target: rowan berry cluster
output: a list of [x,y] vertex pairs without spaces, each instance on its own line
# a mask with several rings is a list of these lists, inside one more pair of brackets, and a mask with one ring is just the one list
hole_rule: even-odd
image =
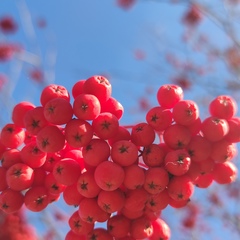
[[[161,86],[156,95],[159,105],[152,108],[147,112],[145,121],[139,123],[132,126],[120,126],[120,120],[124,112],[122,104],[112,96],[112,87],[108,79],[102,76],[93,76],[85,80],[79,80],[71,89],[73,99],[71,104],[70,94],[64,86],[53,84],[44,88],[40,97],[41,106],[36,106],[29,102],[21,102],[14,107],[12,113],[12,122],[7,124],[2,128],[0,136],[0,153],[1,157],[0,176],[0,209],[7,213],[18,212],[24,204],[29,211],[40,212],[50,204],[56,201],[62,196],[66,204],[78,207],[70,216],[68,223],[70,229],[65,238],[66,240],[83,239],[125,240],[138,239],[170,239],[171,232],[169,227],[161,217],[161,211],[168,206],[179,208],[186,206],[194,192],[194,187],[207,188],[213,182],[221,184],[230,184],[237,178],[237,169],[232,160],[237,154],[236,143],[240,142],[240,118],[236,117],[237,105],[234,99],[229,96],[218,96],[209,105],[209,117],[200,120],[198,105],[193,101],[184,99],[182,88],[177,85],[170,84]],[[97,223],[106,223],[106,228],[96,227]]]

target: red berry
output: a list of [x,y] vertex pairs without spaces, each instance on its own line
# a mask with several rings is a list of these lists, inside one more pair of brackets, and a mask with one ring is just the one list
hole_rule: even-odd
[[85,81],[86,80],[81,80],[77,81],[73,86],[72,89],[72,95],[74,99],[79,95],[83,93],[83,85]]
[[25,137],[25,133],[24,129],[12,123],[9,123],[4,126],[3,127],[0,134],[0,140],[2,144],[6,147],[11,148],[16,148],[23,144]]
[[116,100],[115,98],[111,97],[105,102],[101,103],[101,113],[104,112],[109,112],[115,115],[118,119],[118,120],[122,117],[124,110],[124,109],[121,103]]
[[28,209],[33,212],[39,212],[46,208],[47,207],[49,203],[49,199],[47,190],[45,187],[41,186],[37,186],[30,188],[25,194],[24,199],[24,203],[27,209]]
[[122,215],[114,215],[110,217],[107,222],[107,229],[110,234],[115,238],[123,238],[127,236],[129,232],[130,228],[131,220],[126,217]]
[[52,172],[54,176],[58,183],[68,186],[73,184],[77,181],[81,174],[81,169],[79,163],[74,160],[75,159],[69,158],[64,158],[59,161],[55,163],[54,167]]
[[212,117],[207,117],[202,123],[201,127],[201,131],[204,137],[209,140],[209,141],[214,142],[218,141],[222,139],[227,135],[229,130],[229,126],[227,120],[211,116]]
[[93,131],[92,127],[87,121],[78,119],[72,119],[66,124],[65,129],[65,137],[67,142],[71,147],[76,148],[83,147],[89,144],[93,136]]
[[53,125],[50,125],[45,127],[38,132],[36,141],[38,147],[41,151],[49,153],[50,151],[51,153],[56,152],[62,150],[65,144],[65,138],[62,132],[58,127]]
[[104,102],[108,100],[110,98],[112,91],[112,87],[109,81],[106,77],[95,75],[97,76],[92,76],[85,81],[83,85],[83,92],[85,93],[94,95],[98,98],[100,102]]
[[45,119],[44,114],[44,108],[42,107],[35,107],[35,108],[28,111],[26,113],[24,116],[24,125],[29,134],[35,135],[43,128],[48,125],[49,125],[48,121]]
[[[151,194],[156,194],[161,192],[165,189],[169,182],[169,176],[167,171],[162,167],[153,167],[155,168],[150,168],[145,171],[145,178],[144,189]],[[159,177],[160,176],[162,177]]]
[[97,118],[95,118],[92,122],[92,126],[95,133],[99,138],[106,140],[112,138],[118,133],[119,123],[119,122],[116,116],[108,112],[104,112],[106,113],[100,113]]
[[86,171],[81,174],[77,181],[77,191],[83,196],[87,198],[93,198],[97,197],[101,189],[97,184],[94,177],[94,172],[92,171]]
[[64,189],[63,194],[63,199],[66,204],[72,206],[78,206],[80,202],[84,197],[85,196],[82,196],[79,192],[77,188],[77,183],[75,183],[73,184],[68,186]]
[[185,126],[178,124],[175,124],[171,125],[164,131],[163,136],[164,141],[167,145],[169,147],[172,149],[182,149],[186,147],[189,143],[191,139],[191,134],[188,128]]
[[26,113],[27,112],[35,108],[35,105],[29,102],[21,102],[17,104],[16,104],[13,109],[12,114],[12,119],[13,123],[20,127],[25,127],[24,121],[24,117]]
[[105,222],[110,216],[110,214],[105,211],[101,209],[97,202],[97,198],[85,198],[83,199],[82,199],[79,205],[78,212],[81,219],[86,222],[90,224],[97,222],[95,221],[101,222]]
[[183,176],[175,176],[170,180],[167,188],[168,190],[169,196],[175,200],[180,201],[184,200],[188,200],[193,194],[194,190],[194,186],[190,178],[186,175],[181,175]]
[[113,162],[108,161],[104,161],[97,166],[94,173],[95,180],[98,186],[103,190],[108,191],[112,191],[120,187],[122,184],[124,180],[124,172],[123,168],[119,165]]
[[154,107],[149,110],[146,115],[146,120],[149,125],[153,127],[155,131],[164,131],[172,122],[172,112],[168,109],[164,109],[163,107],[157,106],[158,107]]
[[68,90],[63,86],[55,84],[51,84],[47,86],[43,89],[43,90],[40,97],[40,101],[43,107],[49,100],[56,98],[62,98],[68,101],[70,101],[70,96]]
[[118,141],[113,144],[111,150],[111,158],[113,161],[113,162],[117,163],[122,166],[129,166],[136,162],[138,159],[138,150],[137,146],[133,143],[129,141],[125,140],[120,140],[122,141]]
[[6,177],[7,183],[9,187],[13,190],[20,191],[25,190],[31,187],[34,179],[34,172],[32,168],[25,164],[21,163],[17,163],[13,165],[7,170]]
[[196,103],[190,100],[182,100],[175,104],[175,105],[173,108],[173,117],[176,123],[187,126],[193,124],[199,117],[199,111],[198,107]]
[[213,175],[214,181],[220,184],[229,184],[235,181],[237,177],[238,173],[238,170],[234,163],[230,162],[226,161],[228,162],[220,163],[216,163],[214,168],[213,171]]
[[177,85],[171,84],[165,84],[167,85],[163,85],[158,89],[157,96],[158,103],[159,103],[161,107],[166,108],[173,108],[177,102],[178,102],[183,99],[183,91],[181,87]]
[[237,104],[235,100],[230,96],[224,95],[222,95],[217,97],[213,100],[212,100],[209,106],[209,111],[211,115],[216,117],[219,118],[227,119],[228,120],[235,116],[235,115],[237,111]]
[[131,135],[131,141],[137,146],[148,146],[152,144],[154,142],[155,138],[155,132],[153,128],[147,123],[143,122],[138,124],[137,124],[132,128]]
[[110,155],[110,148],[108,144],[105,140],[99,139],[95,138],[97,139],[92,139],[87,145],[82,148],[82,153],[85,164],[86,163],[91,166],[95,167],[99,165],[102,162],[108,160],[108,159]]
[[82,220],[79,215],[78,211],[75,211],[70,217],[68,221],[68,225],[69,225],[72,231],[78,235],[86,235],[94,229],[94,223],[90,223]]
[[109,213],[112,213],[120,211],[123,207],[125,203],[125,197],[124,192],[119,189],[115,189],[117,190],[109,191],[101,190],[98,195],[98,205],[105,211]]
[[136,164],[132,164],[132,165],[125,167],[124,170],[125,176],[123,184],[127,189],[135,189],[140,188],[144,185],[145,179],[145,170],[141,167]]
[[142,239],[149,238],[153,233],[153,227],[151,221],[146,217],[142,216],[142,217],[136,219],[131,222],[130,231],[130,235],[135,239]]
[[4,212],[8,214],[10,214],[16,212],[20,210],[24,202],[24,198],[23,194],[19,191],[16,191],[9,188],[10,189],[3,190],[0,194],[0,209]]
[[190,167],[191,161],[190,155],[188,153],[185,149],[177,149],[179,150],[174,150],[169,152],[165,157],[164,162],[164,166],[167,171],[173,175],[178,176],[180,176],[184,174],[188,171]]
[[170,240],[171,235],[171,231],[170,228],[165,221],[159,218],[154,221],[152,221],[153,230],[153,234],[150,236],[149,240],[160,240],[158,239],[166,240]]
[[47,121],[52,124],[59,125],[65,124],[69,122],[72,118],[73,114],[73,110],[71,105],[68,100],[67,100],[63,98],[54,98],[47,102],[44,106],[44,116]]
[[97,97],[91,94],[79,94],[75,99],[73,103],[73,110],[74,114],[78,119],[87,120],[92,120],[99,116],[101,110],[101,106],[99,101]]
[[5,151],[2,155],[2,157],[1,161],[2,167],[6,168],[7,169],[13,165],[17,163],[21,163],[22,162],[20,154],[20,151],[17,149],[12,148],[14,149],[9,149]]
[[156,144],[151,144],[143,149],[142,158],[144,163],[149,167],[159,167],[163,164],[165,156],[166,156],[166,152],[162,145]]
[[36,143],[37,142],[30,142],[22,148],[20,152],[20,156],[22,160],[22,162],[26,164],[32,168],[38,168],[42,166],[45,162],[46,161],[47,153],[44,152],[39,149]]

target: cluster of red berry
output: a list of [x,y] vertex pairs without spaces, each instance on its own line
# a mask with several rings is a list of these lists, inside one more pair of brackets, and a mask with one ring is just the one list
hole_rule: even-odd
[[[2,159],[0,169],[0,208],[7,213],[19,211],[24,204],[30,211],[38,212],[43,210],[51,203],[58,200],[61,194],[67,205],[79,206],[77,210],[71,215],[68,222],[70,229],[66,236],[65,240],[84,239],[116,239],[120,240],[143,239],[170,239],[170,228],[160,217],[160,212],[169,205],[175,208],[185,207],[194,192],[194,186],[205,188],[215,181],[220,184],[229,184],[237,178],[237,169],[232,160],[237,152],[236,143],[240,141],[240,119],[236,117],[237,107],[236,102],[229,96],[219,96],[209,104],[210,116],[203,120],[200,119],[198,106],[195,102],[183,99],[183,91],[181,87],[171,84],[161,86],[157,93],[158,106],[151,108],[146,115],[146,120],[133,126],[121,126],[119,122],[124,112],[123,105],[111,96],[112,87],[109,81],[103,76],[93,76],[85,80],[78,81],[72,88],[73,103],[70,99],[70,94],[64,86],[53,84],[43,89],[40,99],[41,106],[36,106],[29,102],[21,102],[14,107],[12,113],[12,123],[8,123],[2,128],[0,136],[0,154]],[[107,224],[106,228],[95,227],[97,222]],[[159,136],[159,143],[155,137]]]

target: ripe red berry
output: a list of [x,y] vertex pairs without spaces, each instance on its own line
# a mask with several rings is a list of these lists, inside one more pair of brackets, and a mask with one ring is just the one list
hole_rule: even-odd
[[99,138],[106,140],[112,138],[118,133],[119,123],[119,122],[116,116],[108,112],[104,112],[106,113],[100,113],[97,118],[95,118],[92,122],[92,126],[95,133]]
[[211,117],[207,117],[202,123],[201,127],[201,131],[204,137],[210,141],[213,142],[218,141],[222,139],[227,135],[229,130],[229,126],[227,120],[218,118],[213,116],[209,116]]
[[62,132],[58,127],[53,125],[50,125],[45,127],[38,132],[36,141],[38,147],[41,151],[49,153],[50,151],[51,153],[56,152],[62,150],[65,144],[65,138]]
[[10,214],[16,212],[20,210],[24,202],[24,198],[23,194],[19,191],[11,190],[13,189],[7,188],[9,189],[3,190],[0,194],[0,209],[4,212],[8,214]]
[[[169,182],[169,175],[166,169],[162,167],[152,167],[154,168],[150,168],[145,171],[145,178],[144,189],[151,194],[156,194],[162,192],[167,186]],[[160,176],[162,177],[159,177]]]
[[74,99],[79,95],[83,93],[83,85],[85,81],[86,80],[79,80],[73,85],[72,90],[72,95]]
[[174,105],[172,113],[173,113],[173,117],[176,123],[187,126],[193,124],[199,117],[199,110],[197,105],[194,101],[188,100],[182,100],[177,103]]
[[101,112],[109,112],[116,116],[118,119],[118,120],[122,117],[124,110],[123,106],[122,105],[119,101],[112,97],[109,97],[109,98],[106,102],[102,102],[101,105]]
[[79,192],[77,188],[77,182],[73,184],[66,187],[63,191],[63,199],[66,204],[72,206],[78,206],[80,202],[84,197],[85,196],[82,196]]
[[141,217],[136,219],[131,222],[130,231],[130,235],[135,239],[142,239],[149,238],[153,233],[153,227],[151,221],[147,217],[143,216]]
[[[143,188],[136,188],[138,189],[128,190],[126,192],[126,198],[124,208],[126,211],[131,211],[130,214],[131,216],[131,212],[138,212],[138,215],[140,210],[140,216],[144,213],[141,211],[143,211],[149,198],[150,194]],[[124,215],[126,216],[125,212]]]
[[177,149],[179,150],[174,150],[167,153],[164,160],[164,166],[167,171],[173,175],[178,176],[184,175],[189,170],[191,162],[191,158],[187,151],[184,149]]
[[52,172],[49,172],[46,176],[44,182],[44,186],[47,190],[48,194],[53,195],[58,195],[60,194],[65,190],[66,186],[58,182],[54,176]]
[[117,163],[122,166],[129,166],[136,162],[138,159],[138,150],[137,146],[133,143],[129,141],[125,140],[120,140],[122,141],[118,141],[113,144],[111,150],[111,158],[113,161],[113,162]]
[[20,155],[22,162],[26,164],[32,168],[38,168],[42,166],[45,162],[46,161],[47,153],[44,152],[39,149],[36,143],[37,142],[30,142],[21,149],[20,154]]
[[162,145],[156,144],[151,144],[143,149],[142,158],[144,163],[149,167],[160,167],[164,161],[165,155],[166,157],[166,152]]
[[43,128],[48,125],[49,125],[48,121],[45,119],[44,114],[44,108],[40,106],[38,107],[36,107],[26,112],[26,113],[24,116],[24,125],[29,134],[35,135]]
[[77,181],[77,191],[83,196],[87,198],[93,198],[97,197],[101,189],[97,184],[94,177],[94,172],[92,171],[85,171],[87,172],[83,172],[79,177]]
[[55,178],[59,183],[64,185],[67,186],[74,184],[77,181],[81,174],[81,170],[80,166],[78,162],[71,158],[64,158],[59,161],[55,163],[54,167],[52,172]]
[[174,176],[174,177],[170,179],[167,189],[170,197],[177,201],[188,200],[193,194],[194,190],[194,186],[190,178],[186,175],[181,175],[183,176]]
[[86,235],[94,229],[94,223],[90,223],[82,220],[79,215],[78,211],[74,211],[76,212],[73,212],[68,221],[68,225],[69,225],[72,231],[78,235]]
[[152,221],[153,230],[153,234],[150,236],[149,240],[160,240],[158,239],[166,240],[170,240],[171,236],[171,232],[170,228],[165,221],[159,218],[154,221]]
[[112,87],[109,81],[106,77],[97,75],[93,76],[92,76],[85,81],[83,85],[83,92],[88,94],[92,94],[96,96],[99,100],[100,102],[104,102],[108,100],[110,98],[112,91]]
[[91,140],[93,136],[93,130],[91,125],[87,121],[78,119],[72,119],[66,124],[65,129],[65,138],[67,142],[71,147],[76,148],[82,147],[88,145]]
[[2,155],[1,163],[2,167],[3,167],[7,169],[13,165],[17,163],[18,163],[22,162],[20,154],[20,151],[17,149],[11,148],[13,149],[9,149],[5,151]]
[[17,163],[13,165],[7,170],[6,177],[7,183],[9,187],[13,190],[20,191],[25,190],[31,187],[32,184],[34,179],[34,172],[32,168],[25,164],[21,163]]
[[44,106],[44,116],[47,121],[52,124],[59,125],[65,124],[69,122],[72,118],[73,114],[73,110],[71,105],[69,101],[63,98],[54,98],[47,102]]
[[172,122],[172,112],[168,109],[164,109],[163,107],[157,106],[152,108],[147,112],[146,116],[146,120],[149,125],[153,127],[155,131],[164,131]]
[[104,161],[97,166],[94,173],[95,180],[98,186],[103,190],[108,191],[112,191],[120,187],[122,184],[124,180],[124,172],[123,168],[119,165],[113,162],[109,161]]
[[107,229],[110,234],[115,238],[122,238],[127,237],[128,234],[130,229],[131,220],[126,217],[122,215],[114,215],[110,217],[107,222]]
[[37,186],[29,189],[25,194],[24,199],[24,203],[27,209],[34,212],[39,212],[46,208],[47,207],[49,203],[49,199],[47,190],[45,187],[41,186]]
[[120,211],[124,206],[125,202],[125,197],[124,192],[119,189],[115,189],[117,190],[109,191],[101,190],[98,195],[98,204],[100,207],[100,208],[109,213],[112,213]]
[[166,189],[161,192],[156,194],[152,194],[150,195],[146,205],[147,208],[155,212],[161,211],[167,207],[169,203],[169,199],[170,197],[168,193],[167,189]]
[[13,123],[20,127],[24,128],[25,126],[24,121],[24,117],[26,113],[27,112],[35,108],[35,105],[29,102],[25,101],[23,102],[21,102],[15,105],[12,111],[12,119]]
[[97,202],[97,198],[85,198],[83,199],[82,199],[79,205],[78,212],[81,219],[86,222],[91,224],[97,222],[95,221],[101,222],[105,222],[110,216],[110,214],[105,211],[101,209]]
[[208,188],[213,182],[213,174],[211,173],[208,173],[201,175],[193,182],[195,186],[197,186],[199,188]]
[[82,153],[85,164],[86,163],[91,166],[95,167],[99,165],[102,162],[108,160],[108,159],[110,155],[110,148],[108,144],[105,140],[96,138],[95,139],[93,138],[87,145],[82,148]]
[[23,144],[25,137],[25,133],[24,129],[12,123],[9,123],[4,126],[3,127],[0,134],[0,140],[2,144],[6,147],[11,148],[16,148]]
[[159,103],[161,107],[170,109],[174,107],[176,103],[183,99],[183,91],[181,87],[177,85],[171,84],[165,84],[167,85],[163,85],[158,89],[157,96],[158,103]]
[[196,135],[192,137],[189,143],[186,148],[186,149],[191,157],[191,160],[197,162],[201,162],[205,160],[210,156],[212,149],[212,143],[204,137],[203,137],[200,135]]
[[135,189],[140,188],[144,185],[145,179],[145,170],[141,167],[136,164],[132,164],[132,165],[125,167],[124,170],[125,175],[123,185],[128,189]]
[[132,129],[131,134],[131,141],[137,146],[148,146],[152,144],[154,142],[155,138],[155,132],[153,128],[147,123],[144,122],[136,124]]
[[191,139],[191,134],[188,128],[185,126],[178,124],[175,124],[171,125],[164,131],[163,136],[164,141],[167,145],[169,147],[172,149],[182,149],[186,147],[189,143]]
[[235,115],[237,111],[237,104],[235,100],[230,96],[225,95],[221,95],[212,100],[211,103],[209,105],[209,111],[211,115],[216,117],[219,118],[227,119],[228,120],[235,116]]
[[78,119],[87,120],[92,120],[96,118],[100,114],[101,110],[101,106],[99,101],[97,97],[91,94],[79,94],[75,99],[73,103],[73,110],[74,114]]
[[238,175],[238,170],[235,164],[231,162],[227,161],[228,162],[220,163],[216,163],[214,168],[213,171],[213,177],[214,181],[220,184],[229,184],[235,181]]
[[63,86],[55,84],[51,84],[47,86],[46,86],[41,93],[40,100],[40,101],[43,107],[49,100],[56,98],[62,98],[68,101],[70,101],[70,95],[67,89]]
[[232,160],[236,155],[237,153],[237,149],[235,144],[231,143],[230,143],[224,139],[221,140],[216,142],[215,141],[212,145],[212,149],[210,157],[216,162],[223,162]]

